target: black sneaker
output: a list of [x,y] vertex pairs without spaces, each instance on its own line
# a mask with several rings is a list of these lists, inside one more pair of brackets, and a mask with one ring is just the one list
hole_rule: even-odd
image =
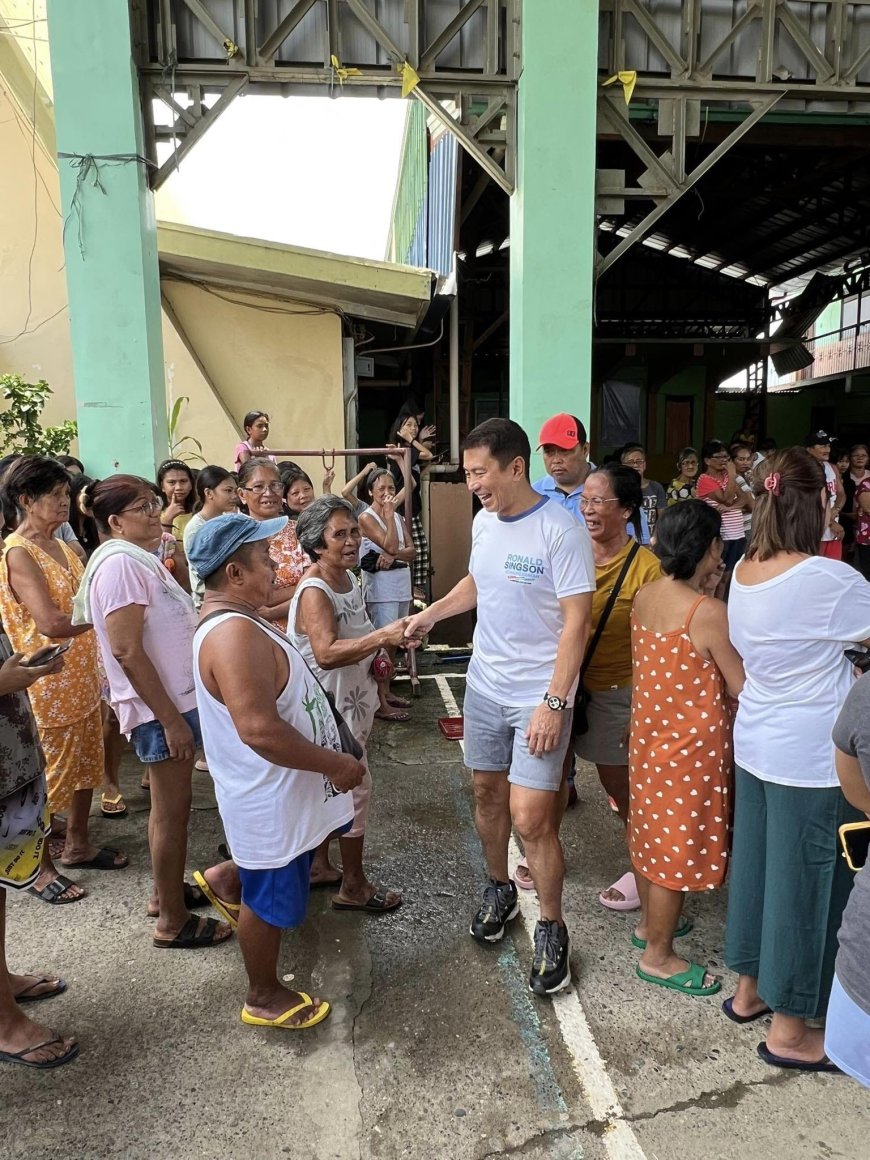
[[567,928],[556,921],[537,921],[534,934],[534,953],[532,969],[529,982],[529,990],[538,995],[552,994],[568,987],[571,981],[570,970],[570,941]]
[[482,905],[472,921],[469,933],[480,942],[497,942],[503,938],[506,923],[516,917],[519,911],[517,890],[513,882],[499,883],[492,879],[484,891]]

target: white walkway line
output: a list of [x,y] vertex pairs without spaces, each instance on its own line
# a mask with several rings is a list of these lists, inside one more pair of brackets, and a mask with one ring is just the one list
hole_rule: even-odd
[[[596,1044],[576,987],[572,987],[552,997],[553,1008],[561,1034],[571,1057],[574,1070],[588,1101],[593,1118],[608,1124],[601,1138],[609,1160],[647,1160],[632,1127],[627,1121],[619,1097]],[[519,891],[520,915],[523,926],[531,944],[538,913],[537,895],[532,891]],[[438,674],[435,679],[449,716],[460,716],[458,705],[445,675]],[[509,845],[509,865],[512,876],[521,855],[516,839],[512,834]]]

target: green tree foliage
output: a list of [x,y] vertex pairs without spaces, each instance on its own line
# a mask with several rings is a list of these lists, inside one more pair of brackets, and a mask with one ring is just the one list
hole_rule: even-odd
[[53,393],[47,382],[27,383],[22,376],[15,374],[0,375],[0,395],[7,405],[5,410],[0,413],[0,450],[24,453],[48,455],[66,454],[77,433],[77,423],[68,420],[57,426],[43,427],[39,421],[48,399]]

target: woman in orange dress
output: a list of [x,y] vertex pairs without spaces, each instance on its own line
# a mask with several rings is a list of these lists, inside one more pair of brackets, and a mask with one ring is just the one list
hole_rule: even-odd
[[[53,832],[58,833],[60,813],[68,814],[61,858],[63,867],[109,870],[125,868],[128,858],[111,849],[97,849],[88,839],[89,814],[93,790],[102,784],[104,759],[97,644],[91,625],[75,626],[71,623],[72,602],[84,570],[81,562],[64,541],[54,538],[55,530],[69,518],[69,476],[58,462],[48,457],[24,456],[4,476],[4,499],[18,509],[18,529],[6,538],[0,569],[0,614],[13,649],[28,656],[45,647],[70,642],[62,671],[41,680],[31,689],[30,698],[46,762],[46,775]],[[44,871],[30,889],[43,900],[54,904],[74,902],[86,893],[56,870],[45,845]]]
[[[275,587],[270,605],[257,611],[282,631],[286,631],[289,608],[296,589],[311,561],[298,544],[295,522],[291,520],[270,542],[270,555],[276,566]],[[251,458],[242,464],[239,474],[238,490],[240,499],[248,515],[259,521],[275,518],[283,513],[284,485],[275,464],[262,458]]]
[[743,663],[730,642],[725,604],[704,593],[714,590],[723,569],[719,514],[701,501],[688,500],[661,513],[656,530],[656,550],[664,576],[638,592],[632,611],[631,630],[634,675],[629,760],[630,801],[629,846],[642,906],[642,918],[631,941],[643,951],[636,973],[642,980],[692,995],[711,995],[722,985],[699,964],[682,959],[674,950],[673,939],[689,933],[692,923],[681,915],[685,894],[716,889],[724,883],[729,849],[729,821],[732,772],[731,717],[726,692],[736,697],[743,687]]

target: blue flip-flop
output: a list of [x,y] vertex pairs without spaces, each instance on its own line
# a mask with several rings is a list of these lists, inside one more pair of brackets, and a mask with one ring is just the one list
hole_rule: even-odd
[[749,1024],[772,1013],[770,1008],[766,1006],[760,1011],[751,1015],[742,1016],[735,1012],[733,1008],[734,997],[733,996],[724,1000],[721,1006],[724,1013],[729,1019],[738,1024]]

